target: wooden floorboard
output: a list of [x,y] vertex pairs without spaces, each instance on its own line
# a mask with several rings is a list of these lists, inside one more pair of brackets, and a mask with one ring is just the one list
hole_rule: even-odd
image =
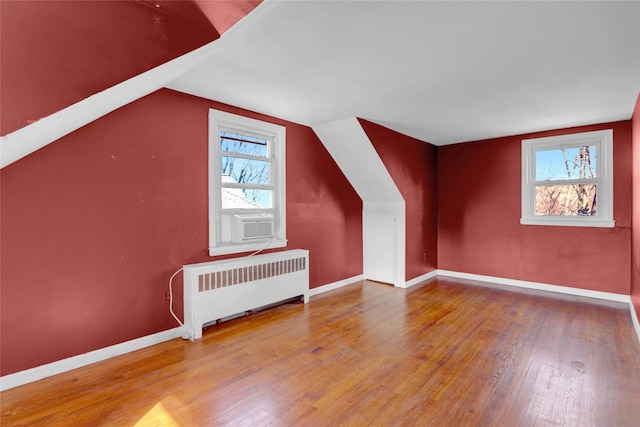
[[309,304],[288,304],[209,327],[196,343],[177,339],[0,393],[1,426],[136,426],[426,426],[640,426],[640,346],[632,326],[627,304],[459,281],[440,279],[404,290],[373,282],[361,282],[313,297]]

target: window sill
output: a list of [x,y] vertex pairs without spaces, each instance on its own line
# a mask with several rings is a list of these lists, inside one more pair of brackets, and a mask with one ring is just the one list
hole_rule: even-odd
[[616,225],[614,220],[592,220],[587,218],[575,219],[570,219],[562,218],[564,219],[550,218],[537,218],[533,219],[529,218],[520,218],[520,225],[532,225],[555,226],[591,227],[612,228]]
[[254,251],[285,247],[287,246],[287,240],[275,239],[271,241],[263,241],[238,244],[229,244],[209,248],[209,255],[214,256],[232,254]]

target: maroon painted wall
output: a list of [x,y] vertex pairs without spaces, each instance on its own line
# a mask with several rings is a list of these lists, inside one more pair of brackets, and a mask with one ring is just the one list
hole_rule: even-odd
[[405,279],[410,280],[437,269],[437,236],[438,232],[437,215],[438,210],[437,199],[437,148],[433,145],[410,137],[365,120],[360,120],[361,125],[378,153],[403,197],[405,201],[406,215],[406,246]]
[[[624,294],[630,293],[631,196],[631,121],[613,123],[550,131],[439,147],[438,156],[438,190],[439,210],[438,269],[448,270]],[[605,129],[614,128],[614,210],[615,228],[563,227],[520,225],[521,201],[521,139]]]
[[210,0],[195,0],[199,7],[220,34],[224,33],[238,21],[244,17],[260,4],[262,0]]
[[179,56],[218,38],[218,33],[194,1],[170,1],[162,0],[150,2],[122,1],[13,1],[1,0],[0,5],[0,60],[2,65],[0,91],[0,132],[3,136],[94,94]]
[[638,318],[640,319],[640,95],[639,93],[636,103],[634,112],[632,118],[632,130],[633,148],[632,152],[633,166],[632,177],[633,182],[632,233],[631,275],[631,295],[633,304]]
[[[164,89],[117,110],[1,170],[1,304],[1,375],[5,375],[178,326],[169,314],[165,293],[170,275],[184,264],[212,260],[207,254],[208,243],[207,206],[207,117],[211,107],[278,123],[287,127],[287,214],[288,248],[310,249],[310,282],[313,287],[362,274],[361,201],[312,130],[313,129]],[[181,295],[181,280],[176,281],[176,292]],[[181,298],[174,303],[181,314]]]

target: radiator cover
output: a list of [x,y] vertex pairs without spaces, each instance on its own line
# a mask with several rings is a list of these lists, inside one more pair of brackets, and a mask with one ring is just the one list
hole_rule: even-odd
[[184,266],[184,326],[191,341],[202,337],[202,326],[206,323],[245,312],[249,310],[301,296],[306,304],[309,300],[308,250],[297,249],[286,251]]

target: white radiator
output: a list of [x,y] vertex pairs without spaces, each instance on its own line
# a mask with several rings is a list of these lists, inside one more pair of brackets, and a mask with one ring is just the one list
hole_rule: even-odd
[[191,341],[202,337],[202,327],[206,323],[293,298],[301,295],[306,304],[309,300],[308,250],[291,250],[286,251],[184,266],[184,325]]

